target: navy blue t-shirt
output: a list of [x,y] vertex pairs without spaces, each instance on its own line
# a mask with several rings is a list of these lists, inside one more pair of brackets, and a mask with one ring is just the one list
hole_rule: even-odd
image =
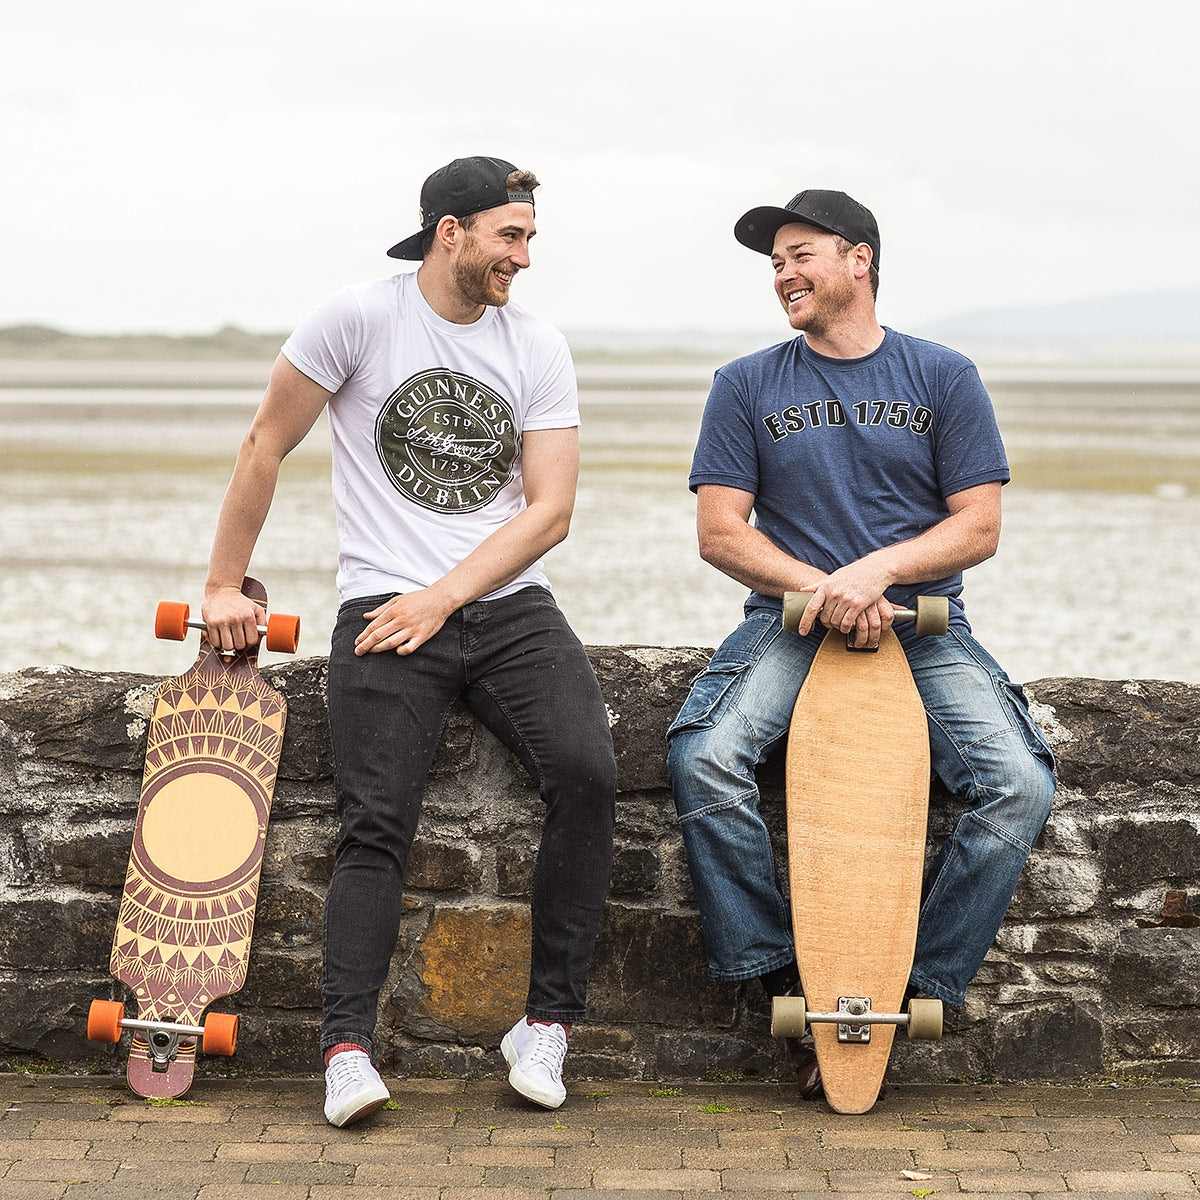
[[[754,523],[771,542],[798,559],[829,573],[879,548],[916,537],[949,515],[945,497],[980,484],[1009,481],[1009,469],[990,400],[971,360],[945,347],[885,329],[884,341],[873,353],[858,359],[834,359],[815,353],[800,337],[731,362],[717,371],[705,408],[689,481],[692,491],[707,483],[740,489],[754,495]],[[958,573],[941,580],[887,589],[889,601],[910,608],[918,593],[950,596],[952,622],[968,628],[960,598],[962,575]],[[752,591],[748,605],[780,608],[780,599]]]

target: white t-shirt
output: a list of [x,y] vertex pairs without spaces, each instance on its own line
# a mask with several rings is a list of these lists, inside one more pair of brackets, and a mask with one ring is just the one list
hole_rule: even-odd
[[[299,371],[333,393],[329,406],[333,451],[333,489],[339,534],[338,589],[342,599],[427,588],[525,507],[521,468],[521,436],[527,430],[575,427],[579,422],[576,380],[567,344],[560,332],[515,304],[487,308],[476,323],[461,326],[438,317],[421,295],[414,272],[340,289],[305,317],[281,350]],[[506,595],[532,584],[548,586],[540,560],[484,600]]]

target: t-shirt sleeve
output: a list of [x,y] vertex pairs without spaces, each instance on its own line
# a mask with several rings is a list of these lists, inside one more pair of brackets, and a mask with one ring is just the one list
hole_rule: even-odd
[[364,342],[364,315],[351,288],[343,288],[320,303],[304,317],[282,347],[282,354],[301,372],[331,392],[337,392],[353,372],[360,359]]
[[554,329],[546,328],[537,346],[536,365],[538,369],[523,422],[523,430],[555,429],[577,427],[580,423],[576,375],[566,339]]
[[992,482],[1008,483],[1010,476],[1008,462],[990,398],[974,365],[967,362],[951,379],[946,389],[941,418],[936,430],[935,465],[941,493],[945,497],[969,488]]
[[758,452],[753,419],[744,386],[734,379],[726,367],[716,372],[705,406],[689,479],[689,487],[694,492],[702,484],[715,484],[739,489],[757,495],[759,487]]

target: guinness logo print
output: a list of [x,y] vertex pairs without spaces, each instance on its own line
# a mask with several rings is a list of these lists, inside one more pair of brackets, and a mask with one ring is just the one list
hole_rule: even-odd
[[416,504],[433,511],[470,512],[485,507],[512,478],[518,446],[514,412],[511,404],[487,385],[464,374],[438,367],[411,377],[390,395],[376,422],[376,444],[382,465],[397,490]]

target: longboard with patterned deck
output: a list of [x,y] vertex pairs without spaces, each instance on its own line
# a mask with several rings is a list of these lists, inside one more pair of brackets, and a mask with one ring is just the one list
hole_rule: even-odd
[[[202,634],[196,662],[187,673],[164,682],[157,696],[149,726],[143,783],[126,880],[110,958],[110,973],[131,989],[138,1005],[138,1019],[126,1019],[120,1001],[94,1001],[89,1014],[88,1037],[116,1043],[125,1028],[134,1032],[126,1076],[132,1089],[141,1096],[166,1099],[180,1096],[191,1085],[198,1045],[208,1054],[233,1054],[237,1039],[237,1016],[204,1012],[216,1000],[241,989],[246,976],[266,836],[286,720],[286,699],[264,681],[257,666],[258,645],[227,655],[213,649]],[[189,626],[202,628],[202,623],[189,620],[187,606],[163,603],[156,624],[158,635],[183,640]],[[299,620],[275,614],[264,631],[269,649],[295,652]],[[265,609],[268,597],[261,584],[247,577],[242,592]]]

